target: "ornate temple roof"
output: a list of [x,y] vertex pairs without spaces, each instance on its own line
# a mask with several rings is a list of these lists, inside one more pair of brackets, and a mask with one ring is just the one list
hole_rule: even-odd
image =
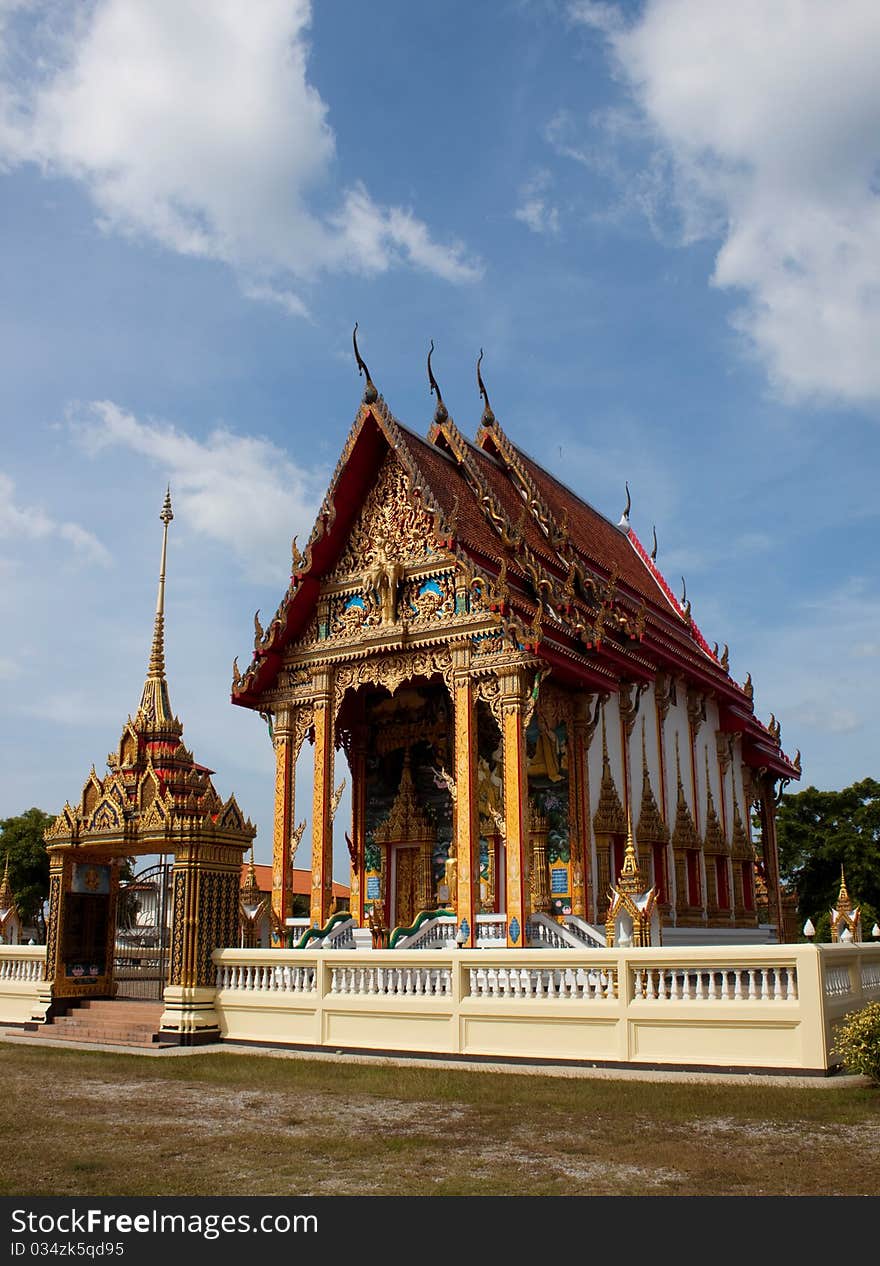
[[692,617],[689,602],[679,603],[625,517],[616,526],[515,445],[487,405],[474,443],[462,435],[439,395],[433,422],[425,439],[398,422],[368,376],[367,388],[303,554],[296,550],[290,585],[266,630],[258,630],[252,661],[243,673],[234,667],[232,702],[260,710],[276,681],[285,648],[300,635],[315,612],[320,583],[333,569],[385,456],[392,451],[407,475],[411,497],[431,518],[434,543],[489,593],[500,626],[516,643],[536,650],[560,678],[589,690],[615,691],[620,681],[651,681],[659,669],[677,673],[718,698],[722,729],[742,733],[745,760],[792,779],[800,772],[780,749],[778,728],[764,726],[754,715],[750,683],[741,686],[728,675],[727,656],[711,651]]
[[125,841],[131,852],[172,850],[174,837],[184,830],[190,835],[206,834],[254,837],[256,829],[245,818],[232,795],[224,802],[214,789],[211,779],[212,770],[195,762],[192,752],[182,743],[183,726],[171,709],[165,669],[164,636],[164,609],[168,527],[173,518],[169,489],[162,508],[163,536],[154,629],[146,676],[138,711],[125,722],[117,749],[107,756],[108,773],[100,778],[93,765],[76,804],[67,803],[45,837],[48,845]]

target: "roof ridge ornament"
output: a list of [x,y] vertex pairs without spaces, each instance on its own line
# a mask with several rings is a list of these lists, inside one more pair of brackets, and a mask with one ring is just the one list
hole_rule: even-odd
[[439,424],[445,421],[448,417],[448,411],[443,400],[439,386],[433,373],[431,361],[434,348],[434,342],[431,338],[427,361],[427,369],[431,395],[432,394],[436,395],[437,403],[434,415],[434,421]]
[[630,525],[629,516],[632,505],[632,500],[627,480],[625,482],[626,496],[626,505],[621,518],[618,523],[618,528],[628,532]]
[[366,383],[363,398],[364,404],[371,404],[376,402],[378,398],[378,392],[373,382],[368,368],[360,354],[357,341],[358,322],[355,322],[353,333],[353,344],[354,352],[360,375],[365,377]]
[[650,555],[652,563],[656,563],[658,548],[658,542],[657,538],[656,525],[652,525],[653,541],[651,553]]
[[479,393],[484,402],[484,408],[481,422],[485,425],[492,425],[495,421],[495,416],[490,404],[488,394],[481,375],[480,365],[484,355],[482,346],[481,348],[476,366],[477,382]]

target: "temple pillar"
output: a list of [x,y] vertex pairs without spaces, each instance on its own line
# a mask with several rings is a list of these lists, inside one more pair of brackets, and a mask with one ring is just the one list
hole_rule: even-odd
[[311,926],[323,928],[329,917],[332,898],[332,813],[334,754],[334,726],[332,670],[324,668],[314,671],[313,682],[315,688],[314,707],[314,774],[312,832],[312,872],[310,914]]
[[551,908],[551,902],[547,852],[547,844],[548,826],[546,818],[534,811],[531,816],[530,832],[531,838],[531,865],[529,886],[532,912],[548,914]]
[[595,916],[590,844],[590,823],[591,819],[588,756],[594,728],[590,723],[588,713],[590,696],[581,696],[576,702],[572,724],[571,747],[571,770],[574,835],[572,851],[572,913],[589,921]]
[[779,881],[778,852],[776,826],[775,776],[765,772],[758,780],[762,844],[768,894],[768,904],[771,918],[776,922],[778,942],[783,944],[785,937],[785,929],[782,905],[782,896]]
[[452,681],[455,732],[454,751],[456,801],[455,824],[455,842],[457,873],[456,911],[457,919],[457,941],[464,948],[475,947],[475,920],[479,891],[479,841],[477,789],[477,717],[474,684],[470,672],[470,643],[461,643],[452,647],[453,668]]
[[214,1006],[216,972],[212,959],[214,949],[235,946],[238,940],[240,879],[243,854],[250,843],[226,844],[187,840],[176,847],[172,881],[172,936],[169,981],[164,993],[165,1008],[159,1025],[163,1034],[172,1035],[184,1046],[220,1040],[220,1026]]
[[366,800],[366,763],[367,735],[365,725],[359,724],[354,727],[349,756],[350,769],[352,781],[352,830],[350,848],[350,909],[358,927],[365,927],[365,892]]
[[295,781],[296,753],[289,709],[280,709],[277,715],[273,735],[276,766],[274,800],[272,889],[272,947],[284,947],[286,942],[285,921],[292,913],[292,875],[290,851],[295,808]]
[[500,673],[503,765],[504,816],[506,829],[506,891],[507,943],[509,947],[521,948],[525,942],[525,929],[529,912],[526,887],[527,861],[529,846],[529,813],[525,715],[527,691],[522,670],[514,668]]

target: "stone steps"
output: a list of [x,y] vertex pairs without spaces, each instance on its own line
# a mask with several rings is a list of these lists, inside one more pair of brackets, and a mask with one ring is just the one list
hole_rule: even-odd
[[56,1017],[49,1025],[36,1027],[31,1031],[47,1038],[79,1042],[155,1048],[159,1043],[159,1028],[163,1007],[163,1003],[104,1000],[86,1000],[66,1014]]

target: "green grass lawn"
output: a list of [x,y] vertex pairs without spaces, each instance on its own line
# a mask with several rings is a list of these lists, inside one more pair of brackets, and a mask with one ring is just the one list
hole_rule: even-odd
[[533,1076],[445,1069],[376,1066],[220,1053],[166,1058],[0,1045],[2,1156],[0,1195],[188,1195],[455,1194],[774,1195],[875,1194],[880,1190],[880,1090],[863,1087],[741,1086]]

